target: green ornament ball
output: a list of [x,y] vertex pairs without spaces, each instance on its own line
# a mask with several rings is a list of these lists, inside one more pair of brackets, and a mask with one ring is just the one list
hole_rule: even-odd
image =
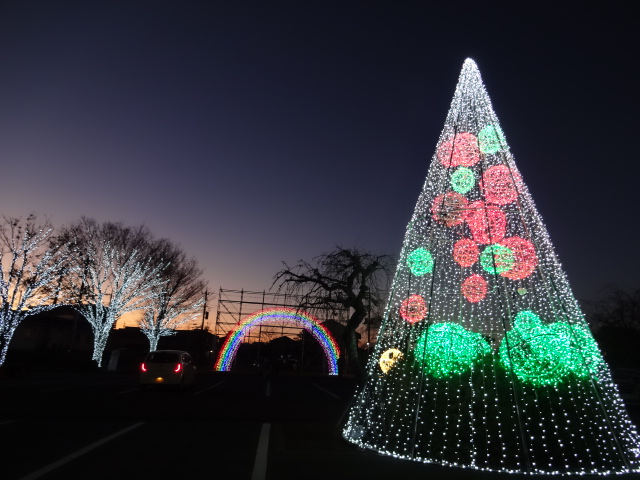
[[475,175],[471,169],[467,167],[460,167],[452,173],[450,181],[453,189],[457,192],[461,194],[465,194],[469,192],[475,185],[476,179]]
[[422,276],[432,271],[434,263],[433,256],[427,249],[421,247],[412,251],[407,258],[407,263],[414,276]]

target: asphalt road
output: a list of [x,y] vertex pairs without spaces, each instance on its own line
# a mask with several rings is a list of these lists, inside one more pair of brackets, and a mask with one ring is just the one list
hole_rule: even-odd
[[[213,374],[200,376],[193,388],[184,391],[164,390],[143,391],[138,387],[136,375],[105,373],[81,374],[43,374],[16,379],[0,379],[0,476],[1,480],[102,479],[169,479],[212,478],[264,480],[309,479],[426,479],[508,479],[532,477],[451,468],[400,460],[360,450],[341,439],[339,426],[356,387],[351,379],[332,377],[265,377]],[[640,478],[637,474],[615,478]]]

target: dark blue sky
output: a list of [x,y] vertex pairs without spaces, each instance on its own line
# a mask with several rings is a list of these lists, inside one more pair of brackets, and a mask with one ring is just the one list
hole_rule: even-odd
[[638,206],[639,159],[636,148],[640,106],[637,84],[638,31],[629,12],[609,4],[597,8],[553,6],[559,3],[484,2],[262,1],[163,2],[157,1],[3,2],[0,7],[0,214],[15,216],[36,212],[60,226],[85,216],[149,226],[156,235],[170,238],[198,259],[212,288],[268,289],[282,261],[306,260],[338,244],[397,255],[439,137],[464,58],[476,60],[513,154],[543,218],[578,299],[592,298],[607,283],[639,288]]

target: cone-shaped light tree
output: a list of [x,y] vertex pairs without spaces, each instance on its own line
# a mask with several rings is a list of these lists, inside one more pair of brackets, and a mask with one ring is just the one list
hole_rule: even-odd
[[356,395],[343,433],[346,439],[366,448],[405,459],[496,471],[573,474],[626,472],[640,470],[638,437],[560,265],[544,225],[517,168],[474,61],[467,58],[422,191],[407,230],[377,343],[367,368],[368,380]]

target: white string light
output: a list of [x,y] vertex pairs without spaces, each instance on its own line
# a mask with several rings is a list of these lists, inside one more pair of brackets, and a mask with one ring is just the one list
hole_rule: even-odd
[[639,439],[567,280],[539,214],[517,168],[474,61],[466,60],[422,191],[407,230],[379,336],[368,366],[368,381],[357,394],[343,433],[346,439],[362,447],[399,458],[486,470],[538,474],[608,474],[640,471]]

